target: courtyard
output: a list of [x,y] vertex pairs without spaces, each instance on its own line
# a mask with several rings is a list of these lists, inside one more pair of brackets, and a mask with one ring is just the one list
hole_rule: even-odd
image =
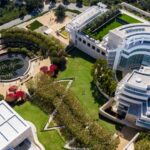
[[87,29],[83,31],[84,33],[89,35],[93,38],[97,40],[100,40],[101,41],[103,37],[109,33],[109,31],[110,31],[125,24],[138,23],[140,23],[140,21],[132,17],[125,14],[120,14],[120,15],[113,19],[108,22],[95,32],[91,33],[91,30],[90,33],[88,29]]
[[106,129],[112,133],[115,133],[116,131],[115,125],[105,120],[101,119],[99,119],[98,111],[99,107],[103,105],[106,101],[106,99],[97,89],[92,81],[93,79],[91,74],[91,70],[95,60],[86,54],[75,48],[69,53],[70,57],[68,59],[67,68],[65,71],[61,72],[60,71],[59,79],[68,78],[72,77],[74,80],[73,84],[71,87],[71,89],[74,93],[81,104],[86,113],[91,116],[92,119],[99,122],[102,127]]

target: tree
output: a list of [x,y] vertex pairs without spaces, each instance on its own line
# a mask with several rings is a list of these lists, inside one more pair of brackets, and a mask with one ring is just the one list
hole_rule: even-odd
[[29,12],[36,10],[36,9],[40,9],[43,8],[44,4],[43,5],[43,0],[25,0],[28,11],[31,11]]
[[103,91],[104,92],[110,96],[113,96],[115,92],[117,84],[117,83],[114,79],[114,72],[110,69],[108,68],[107,61],[103,59],[101,59],[97,60],[97,61],[93,67],[92,72],[93,79],[95,83],[99,83],[99,86]]
[[65,9],[63,5],[59,5],[56,9],[55,11],[55,15],[56,15],[58,21],[60,21],[64,20],[65,16]]
[[139,2],[143,7],[144,10],[146,10],[150,11],[150,0],[140,0]]

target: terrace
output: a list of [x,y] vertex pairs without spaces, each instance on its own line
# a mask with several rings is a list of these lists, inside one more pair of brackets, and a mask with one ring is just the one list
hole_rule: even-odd
[[90,23],[91,25],[86,26],[88,27],[83,28],[82,32],[87,35],[88,35],[96,40],[100,40],[101,41],[105,35],[106,35],[110,32],[109,31],[121,26],[127,24],[136,23],[140,23],[140,21],[132,17],[127,15],[128,14],[120,14],[116,15],[115,17],[113,17],[107,21],[102,24],[102,26],[98,27],[98,25],[96,30],[94,27],[94,30],[91,30],[91,27],[94,21],[94,20]]

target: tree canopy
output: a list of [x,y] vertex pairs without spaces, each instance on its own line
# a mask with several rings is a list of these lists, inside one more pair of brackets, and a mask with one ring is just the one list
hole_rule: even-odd
[[101,128],[99,124],[88,117],[85,113],[80,104],[71,91],[65,92],[65,87],[58,83],[50,81],[46,76],[40,76],[35,82],[30,84],[29,89],[29,90],[31,94],[31,102],[39,107],[45,112],[49,114],[55,109],[57,110],[57,116],[55,119],[56,123],[60,125],[60,124],[65,126],[65,130],[61,130],[63,134],[66,138],[67,140],[71,140],[72,138],[76,138],[76,141],[75,146],[80,147],[90,148],[92,150],[115,150],[118,143],[118,140],[114,139],[112,139],[112,135],[110,135],[107,131],[102,128]]
[[116,89],[117,83],[114,79],[114,73],[109,67],[108,69],[107,61],[103,59],[99,59],[94,65],[92,70],[92,74],[94,82],[99,84],[99,86],[103,91],[104,92],[110,96],[113,96]]

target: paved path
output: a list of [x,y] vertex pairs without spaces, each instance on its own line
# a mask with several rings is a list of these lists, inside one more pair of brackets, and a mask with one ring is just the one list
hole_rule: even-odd
[[[7,23],[0,26],[0,30],[9,28],[13,26],[17,25],[29,20],[30,19],[36,15],[33,13],[31,14],[29,14],[23,17],[24,18],[19,18],[11,21]],[[84,6],[80,8],[75,6],[77,5],[74,3],[72,3],[68,5],[65,5],[64,6],[69,9],[81,11],[81,12],[85,11],[88,7]],[[50,10],[50,5],[48,4],[46,5],[44,5],[44,7],[41,13],[44,13]],[[54,9],[60,4],[64,5],[62,4],[63,3],[58,3],[52,8]]]

